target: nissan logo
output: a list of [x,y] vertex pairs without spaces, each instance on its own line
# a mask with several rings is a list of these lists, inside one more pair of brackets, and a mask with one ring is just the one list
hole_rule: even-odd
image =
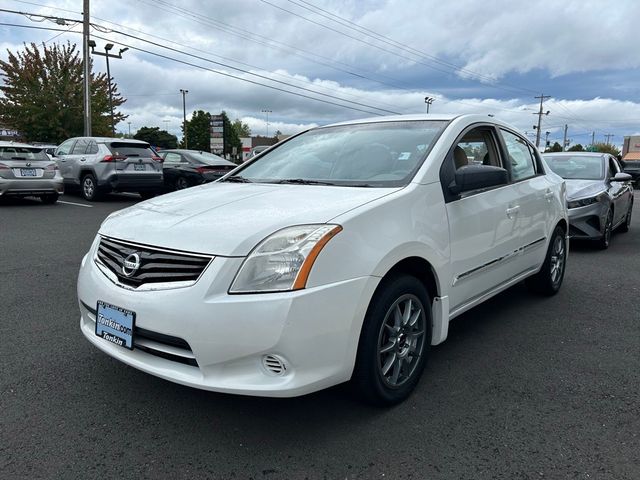
[[141,263],[140,262],[140,256],[136,253],[132,253],[125,258],[123,262],[122,272],[126,277],[130,277],[135,274],[140,267]]

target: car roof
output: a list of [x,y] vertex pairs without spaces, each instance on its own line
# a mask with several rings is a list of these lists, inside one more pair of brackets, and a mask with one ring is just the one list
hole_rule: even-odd
[[0,147],[5,147],[9,146],[20,147],[35,148],[42,149],[46,147],[44,146],[27,144],[27,143],[16,142],[6,141],[0,141]]
[[541,155],[546,156],[599,156],[601,157],[607,154],[600,152],[593,152],[577,151],[571,152],[567,151],[565,152],[546,152]]
[[96,141],[98,143],[111,143],[116,142],[121,143],[142,144],[149,145],[149,143],[141,140],[109,137],[72,137],[67,140],[74,140],[87,139]]

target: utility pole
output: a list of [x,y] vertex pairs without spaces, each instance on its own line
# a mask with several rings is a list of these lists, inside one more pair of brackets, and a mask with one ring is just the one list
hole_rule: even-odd
[[184,143],[185,149],[188,148],[188,140],[186,126],[186,101],[185,97],[188,92],[188,90],[180,89],[181,95],[182,93],[183,105],[183,131]]
[[112,80],[110,74],[110,69],[109,58],[122,59],[122,54],[130,48],[126,47],[118,51],[120,52],[116,55],[108,53],[115,46],[111,43],[107,43],[104,48],[105,48],[105,53],[97,52],[95,51],[96,43],[93,41],[89,41],[89,45],[91,48],[91,54],[93,55],[102,56],[106,58],[106,62],[108,82],[109,103],[110,111],[111,124],[112,136],[116,137],[115,136],[115,128],[113,104],[112,84]]
[[616,135],[613,134],[606,134],[604,135],[606,139],[606,144],[609,145],[610,143],[610,139]]
[[428,115],[429,111],[430,105],[434,102],[435,98],[426,96],[424,100],[426,105],[426,112]]
[[562,151],[565,151],[567,146],[568,141],[567,140],[567,136],[568,126],[566,123],[564,126],[564,135],[563,140]]
[[591,147],[593,148],[595,141],[595,131],[593,131],[592,134],[591,143]]
[[550,133],[551,132],[547,131],[545,133],[545,150],[549,145],[549,140],[548,140]]
[[269,126],[269,122],[268,117],[269,119],[269,113],[272,113],[272,111],[267,109],[262,109],[261,112],[266,114],[266,137],[268,137]]
[[131,121],[129,121],[127,122],[128,126],[128,137],[131,138]]
[[551,112],[543,112],[543,101],[551,97],[549,95],[545,96],[546,95],[542,94],[533,98],[540,99],[540,107],[539,112],[533,114],[538,115],[538,121],[537,126],[532,127],[536,130],[536,147],[540,148],[539,147],[540,143],[540,137],[541,119],[543,115],[547,115]]
[[90,4],[89,0],[83,0],[83,92],[84,136],[92,136],[91,113],[91,103],[90,68],[89,45],[90,19]]

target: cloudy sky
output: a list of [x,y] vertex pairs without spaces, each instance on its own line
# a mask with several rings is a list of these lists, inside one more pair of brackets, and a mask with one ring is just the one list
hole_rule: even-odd
[[[431,113],[490,113],[533,135],[539,105],[534,97],[543,93],[552,97],[544,103],[543,134],[549,130],[549,141],[561,141],[565,123],[572,143],[590,144],[592,131],[597,141],[604,141],[604,135],[613,133],[612,142],[621,145],[623,136],[640,133],[640,51],[636,23],[640,15],[640,3],[636,0],[529,0],[451,0],[447,2],[430,0],[91,0],[92,37],[100,48],[108,41],[120,48],[130,47],[121,60],[111,61],[111,73],[127,101],[122,109],[129,117],[132,133],[141,126],[159,126],[179,135],[182,118],[181,88],[187,90],[187,113],[199,108],[214,113],[225,109],[232,119],[240,118],[249,124],[254,134],[266,134],[267,109],[270,135],[276,130],[292,134],[309,126],[390,113],[425,113],[425,96],[434,97]],[[50,21],[36,22],[17,14],[0,12],[0,23],[67,29],[67,33],[0,25],[0,58],[6,58],[6,50],[18,50],[24,42],[80,42],[81,24],[60,26]],[[2,0],[0,8],[74,19],[81,19],[82,0]],[[94,69],[105,71],[104,58],[95,57]],[[124,121],[117,128],[125,133],[130,126]]]

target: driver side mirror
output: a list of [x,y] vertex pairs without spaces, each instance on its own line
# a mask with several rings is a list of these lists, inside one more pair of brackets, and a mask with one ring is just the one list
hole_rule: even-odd
[[621,172],[620,173],[616,173],[616,175],[610,179],[612,180],[610,181],[619,182],[625,182],[630,181],[632,180],[632,176],[630,174]]
[[456,170],[454,180],[448,187],[451,193],[458,194],[468,191],[493,187],[508,184],[508,175],[506,170],[500,167],[487,165],[468,165],[460,167]]

